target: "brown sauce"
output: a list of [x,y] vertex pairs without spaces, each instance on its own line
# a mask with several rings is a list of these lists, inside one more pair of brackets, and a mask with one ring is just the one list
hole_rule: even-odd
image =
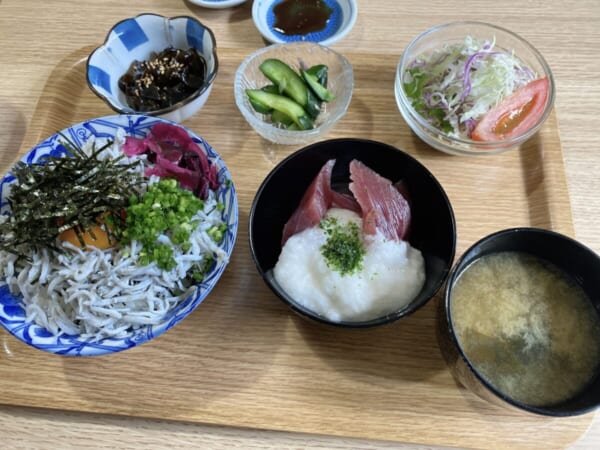
[[127,104],[136,111],[144,112],[160,110],[180,102],[201,88],[204,83],[206,75],[206,63],[203,57],[194,49],[182,50],[170,47],[157,54],[153,53],[148,60],[140,61],[134,61],[127,72],[119,79],[119,87],[126,97]]
[[323,30],[326,26],[329,19],[333,11],[323,0],[284,0],[275,6],[273,10],[275,17],[274,29],[285,35],[293,35],[306,34]]

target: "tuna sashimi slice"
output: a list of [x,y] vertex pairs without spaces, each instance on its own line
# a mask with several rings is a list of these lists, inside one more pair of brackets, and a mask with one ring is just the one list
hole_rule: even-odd
[[392,183],[391,181],[381,176],[359,161],[353,160],[350,164],[350,174],[351,182],[348,186],[361,207],[363,219],[363,233],[372,235],[378,232],[388,239],[397,241],[406,239],[409,230],[411,219],[410,207],[406,199]]
[[332,190],[332,207],[350,210],[360,215],[362,214],[360,206],[354,197],[350,194],[336,192],[335,190]]
[[333,166],[335,165],[335,160],[333,159],[328,161],[321,169],[303,196],[299,205],[283,228],[282,245],[286,242],[289,237],[306,229],[317,225],[327,212],[332,203],[332,191],[330,183]]

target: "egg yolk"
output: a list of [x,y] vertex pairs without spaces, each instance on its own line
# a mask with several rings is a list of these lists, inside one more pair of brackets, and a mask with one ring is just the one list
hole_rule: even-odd
[[[85,246],[82,247],[81,243],[74,228],[68,229],[59,234],[59,238],[63,241],[68,242],[73,245],[80,248],[86,248],[88,246],[92,246],[102,250],[112,247],[115,242],[102,227],[95,225],[91,225],[88,229],[92,232],[86,231],[80,234]],[[92,236],[92,233],[95,237]]]

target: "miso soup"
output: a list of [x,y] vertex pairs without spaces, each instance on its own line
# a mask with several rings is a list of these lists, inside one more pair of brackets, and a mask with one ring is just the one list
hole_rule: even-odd
[[482,377],[501,392],[521,403],[532,406],[549,406],[569,399],[585,388],[597,375],[600,358],[600,319],[592,303],[579,285],[555,266],[539,258],[521,252],[501,252],[480,257],[464,271],[454,285],[451,296],[451,309],[452,321],[458,341],[465,354]]

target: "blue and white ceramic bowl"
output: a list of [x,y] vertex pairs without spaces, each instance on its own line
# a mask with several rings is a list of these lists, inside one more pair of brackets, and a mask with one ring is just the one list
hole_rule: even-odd
[[[78,335],[54,335],[47,330],[26,319],[22,297],[11,294],[4,279],[0,279],[0,324],[14,336],[25,343],[46,352],[74,356],[92,356],[118,352],[140,345],[158,336],[173,327],[187,316],[206,298],[218,281],[225,269],[226,263],[213,265],[202,282],[198,284],[196,292],[169,311],[159,324],[145,326],[130,332],[124,338],[107,338],[97,341],[82,338]],[[66,151],[61,142],[61,133],[78,145],[82,145],[90,136],[105,137],[114,137],[120,127],[129,136],[144,137],[155,123],[168,121],[154,117],[139,115],[119,115],[94,119],[71,126],[52,136],[37,145],[20,160],[26,163],[33,163],[48,155],[60,155]],[[235,189],[229,172],[221,158],[208,143],[188,129],[185,129],[192,139],[206,149],[209,161],[217,167],[219,187],[217,194],[218,200],[224,204],[222,218],[227,224],[227,230],[221,245],[229,257],[235,244],[238,225],[238,207]],[[7,214],[9,208],[6,198],[15,179],[9,172],[0,182],[0,213]]]
[[146,115],[158,116],[170,120],[181,122],[192,116],[204,105],[210,94],[218,69],[218,63],[215,36],[211,30],[193,17],[183,16],[168,18],[153,14],[141,14],[136,17],[126,19],[116,24],[109,32],[104,44],[92,52],[87,61],[87,82],[92,91],[118,113],[129,114],[141,113],[128,106],[124,94],[118,87],[118,79],[126,73],[133,61],[147,60],[153,52],[157,53],[169,47],[185,50],[193,47],[204,57],[207,66],[204,85],[184,100],[167,108],[142,113]]
[[321,43],[321,45],[328,46],[338,41],[347,35],[353,27],[357,18],[357,4],[356,0],[322,0],[332,11],[324,29],[306,34],[283,34],[275,28],[276,19],[274,9],[279,4],[287,0],[255,0],[253,4],[252,14],[255,25],[263,37],[268,41],[274,43],[284,43],[302,41]]

